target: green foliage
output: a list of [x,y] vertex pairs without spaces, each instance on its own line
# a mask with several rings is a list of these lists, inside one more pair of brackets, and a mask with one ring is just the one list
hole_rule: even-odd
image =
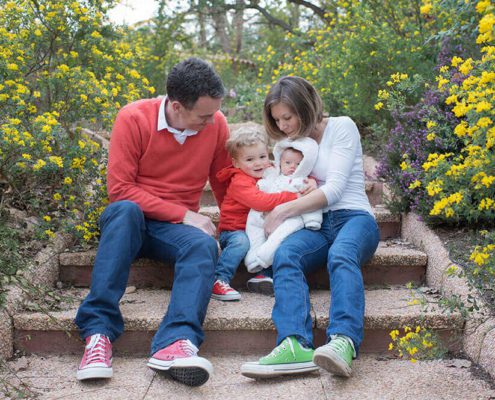
[[367,2],[355,1],[336,1],[338,11],[326,13],[327,21],[325,25],[313,27],[299,35],[287,34],[286,39],[285,51],[280,53],[274,51],[273,47],[268,47],[259,60],[265,62],[259,76],[262,82],[272,82],[282,75],[299,75],[312,82],[322,95],[328,112],[334,115],[343,113],[351,116],[360,124],[369,125],[379,120],[373,107],[378,89],[384,85],[390,75],[399,71],[410,74],[419,73],[428,76],[433,69],[438,46],[433,43],[427,47],[423,45],[430,31],[419,11],[420,1],[404,1],[386,2],[378,6],[372,1]]
[[[22,257],[19,250],[19,235],[17,231],[2,224],[0,227],[0,310],[5,302],[5,287],[21,268],[22,266]],[[6,219],[2,214],[2,220]]]

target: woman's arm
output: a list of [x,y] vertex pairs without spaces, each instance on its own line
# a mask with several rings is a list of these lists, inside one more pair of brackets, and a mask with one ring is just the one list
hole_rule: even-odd
[[288,218],[300,215],[304,213],[324,208],[328,205],[327,199],[322,190],[316,189],[307,195],[286,203],[279,205],[266,215],[264,227],[266,236],[270,235],[276,228]]

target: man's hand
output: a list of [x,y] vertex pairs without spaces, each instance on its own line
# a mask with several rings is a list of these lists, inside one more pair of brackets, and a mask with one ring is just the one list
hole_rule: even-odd
[[307,178],[303,181],[306,185],[305,187],[301,189],[299,193],[302,195],[300,196],[304,196],[317,189],[318,188],[316,180],[312,178]]
[[209,217],[187,210],[183,220],[183,224],[193,226],[201,230],[207,234],[211,236],[215,236],[216,230],[215,226]]

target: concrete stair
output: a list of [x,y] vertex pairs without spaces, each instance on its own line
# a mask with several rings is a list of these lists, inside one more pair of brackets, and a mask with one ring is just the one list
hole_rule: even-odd
[[[381,352],[386,350],[390,341],[389,332],[393,329],[420,324],[436,331],[446,338],[450,338],[463,329],[463,321],[460,315],[447,315],[434,308],[424,312],[418,305],[410,306],[411,292],[404,285],[409,282],[419,286],[424,283],[428,256],[400,239],[400,217],[392,215],[381,203],[383,187],[382,182],[370,181],[366,183],[366,190],[381,231],[381,242],[375,255],[369,263],[362,268],[366,288],[365,337],[361,350],[365,352]],[[95,250],[81,253],[64,253],[60,255],[59,280],[62,284],[61,295],[73,301],[62,303],[60,309],[51,313],[25,312],[16,315],[14,321],[15,348],[27,353],[50,354],[81,354],[82,346],[73,322],[80,301],[88,291]],[[275,343],[276,334],[271,318],[274,298],[245,292],[245,283],[250,276],[241,264],[232,283],[242,294],[241,302],[229,302],[211,301],[205,323],[205,341],[200,350],[212,354],[232,354],[236,353],[261,354],[270,351]],[[121,308],[125,321],[125,333],[116,342],[114,347],[116,354],[148,354],[151,339],[167,308],[173,276],[173,265],[145,259],[133,263],[128,284],[131,288],[121,301]],[[314,324],[315,346],[324,343],[330,297],[328,290],[328,274],[323,267],[319,272],[308,276],[308,283],[311,289],[312,313]],[[219,210],[214,204],[213,196],[208,186],[204,190],[201,212],[218,222]],[[427,295],[428,299],[434,302],[434,295]],[[451,343],[451,348],[456,349],[456,345]]]
[[[419,285],[424,281],[427,259],[425,254],[398,240],[380,241],[378,249],[373,258],[363,268],[363,276],[366,285],[390,285],[405,284],[409,282]],[[139,259],[132,264],[128,285],[140,288],[165,288],[170,289],[173,281],[173,265],[147,259]],[[60,281],[67,285],[77,287],[89,287],[91,279],[92,266],[96,255],[96,250],[86,252],[74,253],[64,253],[60,255]],[[322,289],[329,287],[328,275],[326,269],[322,269],[308,277],[310,287]],[[248,273],[245,267],[241,264],[232,282],[232,286],[236,288],[243,288],[246,282],[252,275]]]
[[[229,302],[211,301],[204,326],[207,336],[201,350],[212,354],[269,352],[274,345],[276,334],[270,315],[275,298],[258,294],[243,292],[241,302]],[[390,341],[388,333],[391,329],[399,329],[406,325],[414,327],[418,324],[437,330],[446,338],[451,337],[463,328],[463,321],[461,315],[449,316],[436,309],[423,314],[419,305],[410,306],[410,291],[399,286],[386,289],[366,290],[365,337],[362,347],[363,352],[380,352],[386,350]],[[81,343],[73,322],[80,300],[87,294],[88,289],[71,289],[65,291],[64,295],[74,299],[71,303],[62,306],[62,310],[53,312],[49,316],[45,313],[25,313],[17,315],[14,320],[16,348],[29,353],[45,354],[49,353],[64,354],[81,352]],[[115,342],[115,352],[119,354],[148,354],[151,340],[158,327],[170,298],[170,290],[139,289],[134,292],[124,295],[120,306],[125,319],[125,333]],[[325,330],[328,323],[329,292],[316,290],[311,292],[312,316],[314,323],[315,345],[322,345],[325,339]]]

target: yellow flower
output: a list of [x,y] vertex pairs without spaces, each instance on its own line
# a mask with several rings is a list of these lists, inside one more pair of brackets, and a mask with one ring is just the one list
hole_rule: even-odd
[[62,198],[62,197],[59,193],[55,193],[53,196],[53,199],[57,201],[61,200]]
[[420,13],[423,15],[429,15],[431,12],[433,7],[431,3],[428,3],[420,7]]
[[433,141],[435,138],[436,137],[435,133],[429,133],[426,138],[429,141]]
[[70,183],[71,185],[73,181],[72,178],[68,177],[65,177],[64,180],[64,184],[70,185]]
[[379,103],[376,103],[374,107],[377,111],[383,108],[383,106],[384,106],[382,102],[377,102]]
[[43,216],[43,218],[46,222],[50,222],[51,221],[51,217],[47,215]]
[[50,238],[54,238],[56,236],[54,232],[48,229],[43,232]]
[[32,166],[33,170],[37,171],[39,170],[46,165],[46,162],[44,160],[40,159],[38,159],[36,163]]

